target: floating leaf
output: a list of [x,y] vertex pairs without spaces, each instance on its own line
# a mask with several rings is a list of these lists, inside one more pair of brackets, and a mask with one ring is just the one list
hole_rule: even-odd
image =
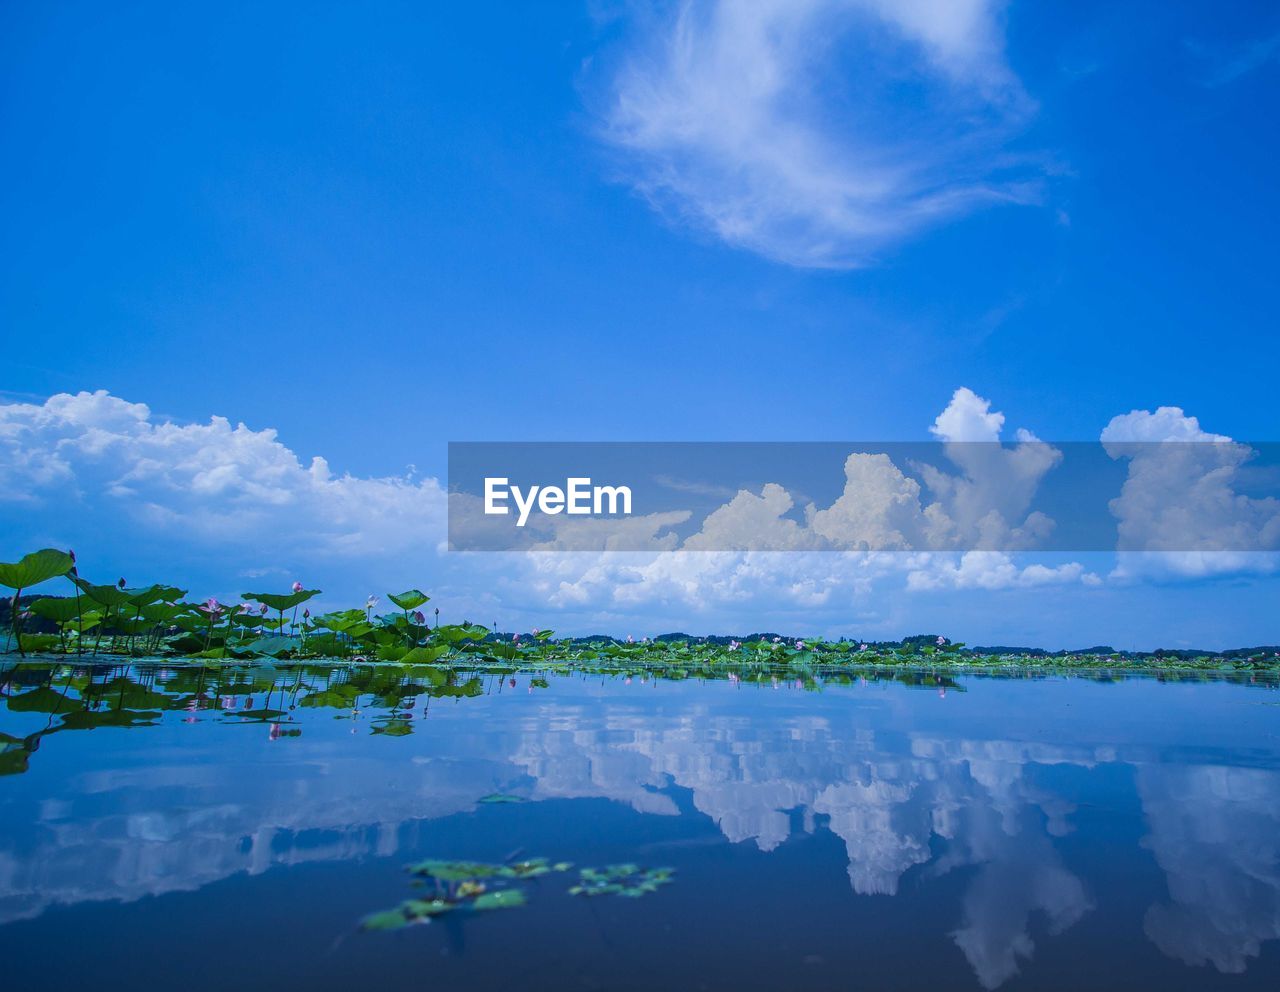
[[410,921],[400,909],[393,909],[372,914],[364,918],[361,925],[363,929],[373,931],[382,931],[399,929],[408,925]]
[[623,863],[597,868],[585,868],[580,871],[580,883],[569,889],[570,894],[591,896],[616,895],[628,898],[637,898],[656,891],[662,885],[669,884],[674,874],[674,868],[653,868],[643,869],[632,863]]
[[441,899],[433,899],[431,900],[411,900],[403,904],[402,911],[413,918],[429,917],[444,914],[457,908],[457,904]]
[[523,803],[529,801],[524,797],[499,793],[495,793],[485,796],[477,801],[482,804],[504,804]]
[[474,909],[478,911],[485,911],[518,907],[526,904],[526,899],[524,893],[515,889],[505,889],[486,893],[477,897],[472,904]]
[[445,882],[460,882],[502,876],[505,866],[478,862],[437,860],[431,859],[410,866],[409,870],[412,874],[430,877]]
[[507,866],[507,872],[513,877],[521,879],[539,877],[554,872],[563,872],[569,870],[573,865],[568,862],[558,862],[553,865],[545,858],[537,858],[513,863]]

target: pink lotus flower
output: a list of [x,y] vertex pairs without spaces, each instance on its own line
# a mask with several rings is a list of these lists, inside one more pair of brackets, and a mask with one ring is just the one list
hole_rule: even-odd
[[781,638],[780,636],[775,636],[773,639],[773,643],[780,643],[782,639]]
[[802,640],[796,640],[795,647],[799,650],[805,650],[806,642]]
[[864,643],[860,645],[859,649],[860,651],[864,651],[868,650],[868,645]]
[[943,636],[939,635],[936,640],[937,646],[942,646],[947,643],[947,639]]
[[224,610],[224,608],[215,597],[211,597],[205,602],[199,608],[213,617],[220,615]]
[[374,596],[370,596],[367,601],[366,606],[366,611],[370,611],[376,607],[379,601],[378,597]]
[[634,642],[634,638],[632,635],[628,635],[627,639],[627,643],[629,644],[633,644]]
[[296,581],[292,584],[292,592],[297,593],[303,591],[303,586],[300,582]]
[[741,646],[741,644],[735,640],[731,640],[727,650],[734,651],[738,650]]
[[541,633],[540,628],[535,627],[532,631],[532,636],[536,637]]
[[268,613],[268,608],[265,603],[261,605],[259,610],[259,614],[264,616]]
[[520,639],[520,635],[518,633],[512,635],[512,640],[513,644],[518,643]]
[[425,625],[425,618],[424,614],[420,611],[416,611],[413,613],[413,617],[416,624],[421,625]]

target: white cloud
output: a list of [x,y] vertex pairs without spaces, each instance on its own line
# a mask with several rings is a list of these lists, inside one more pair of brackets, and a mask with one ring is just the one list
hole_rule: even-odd
[[273,550],[294,557],[363,557],[434,548],[444,536],[445,494],[436,479],[366,478],[334,474],[320,456],[304,465],[271,429],[257,430],[215,416],[206,424],[179,425],[156,418],[145,404],[129,403],[102,391],[55,395],[43,404],[0,404],[0,502],[60,508],[60,515],[89,517],[98,523],[118,514],[150,536],[169,535],[173,540],[258,552],[266,538]]
[[955,391],[949,404],[935,419],[929,431],[941,441],[954,443],[975,442],[998,442],[1005,420],[1003,413],[990,411],[991,402],[979,396],[967,387],[960,387]]
[[[333,473],[323,458],[301,459],[270,430],[257,430],[216,416],[203,424],[176,424],[105,392],[57,395],[42,403],[0,403],[0,506],[5,506],[3,540],[13,554],[46,544],[76,547],[90,577],[113,578],[117,562],[132,581],[183,580],[202,593],[236,593],[249,577],[270,585],[312,577],[337,601],[416,584],[428,589],[453,619],[502,617],[504,623],[555,624],[566,630],[650,633],[672,629],[718,631],[768,628],[807,633],[898,636],[934,625],[957,634],[955,604],[999,590],[1044,590],[1062,605],[1068,589],[1097,585],[1100,579],[1077,562],[1047,563],[1002,551],[893,552],[891,548],[963,548],[954,535],[982,538],[990,521],[967,510],[983,491],[1000,508],[999,532],[1007,543],[1034,528],[1036,515],[1025,511],[1038,479],[1055,464],[1055,450],[1023,431],[1014,445],[997,447],[1005,417],[969,390],[959,390],[934,424],[957,471],[936,473],[922,486],[880,455],[856,455],[847,461],[844,494],[827,508],[797,507],[793,495],[778,485],[735,496],[709,517],[688,548],[728,546],[738,550],[661,552],[681,514],[641,516],[632,522],[652,543],[650,552],[619,553],[595,530],[551,532],[543,536],[559,553],[444,554],[445,494],[436,479],[364,478]],[[1213,526],[1227,527],[1234,512],[1262,534],[1274,518],[1273,501],[1245,500],[1230,487],[1242,465],[1231,460],[1208,466],[1197,492],[1227,491],[1227,498],[1206,501],[1226,515]],[[1119,417],[1103,438],[1119,452],[1132,438],[1208,437],[1179,410]],[[1254,567],[1249,555],[1153,555],[1174,578]],[[980,637],[996,638],[1004,622],[987,612]],[[1117,580],[1143,577],[1130,558],[1113,575]],[[758,540],[764,533],[766,550],[749,551],[733,537]],[[1186,486],[1186,479],[1154,475],[1156,487]],[[1148,477],[1134,459],[1129,482],[1146,484]],[[1081,623],[1063,616],[1062,637],[1073,636]],[[990,449],[995,457],[971,458],[973,449]]]
[[685,550],[732,550],[795,551],[820,549],[825,543],[820,536],[798,522],[784,517],[795,505],[792,495],[783,487],[775,483],[763,485],[760,496],[744,490],[739,492],[727,503],[708,514],[698,532],[687,539],[682,546]]
[[789,265],[840,268],[863,265],[877,252],[914,232],[990,204],[1034,202],[1038,195],[1037,177],[1026,161],[1014,159],[1003,147],[1035,109],[1004,58],[1003,0],[685,0],[671,14],[638,24],[623,62],[611,78],[602,135],[628,156],[633,185],[656,206],[734,245]]
[[1213,965],[1220,973],[1243,974],[1250,959],[1260,956],[1262,943],[1280,938],[1280,778],[1272,768],[1260,768],[1152,763],[1139,766],[1137,782],[1150,832],[1143,840],[1168,878],[1168,899],[1150,906],[1143,921],[1146,934],[1167,956],[1193,966]]
[[1139,553],[1123,555],[1115,577],[1158,574],[1200,576],[1247,571],[1274,571],[1277,567],[1276,549],[1280,549],[1280,501],[1272,497],[1254,498],[1243,493],[1243,472],[1255,453],[1253,449],[1226,436],[1203,431],[1197,419],[1174,407],[1161,407],[1154,412],[1136,410],[1112,419],[1100,436],[1109,456],[1128,461],[1128,472],[1120,493],[1109,505],[1118,522],[1119,550]]
[[969,551],[959,557],[938,555],[915,556],[916,565],[907,573],[907,588],[912,591],[927,591],[950,588],[957,589],[981,589],[990,591],[1014,588],[1029,588],[1070,583],[1081,583],[1088,586],[1099,586],[1102,580],[1078,562],[1072,562],[1052,567],[1037,563],[1019,567],[1008,554],[990,551]]

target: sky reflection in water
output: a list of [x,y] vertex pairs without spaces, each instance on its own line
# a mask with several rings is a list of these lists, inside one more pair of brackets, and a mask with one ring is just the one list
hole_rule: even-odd
[[[350,987],[373,969],[388,982],[421,977],[466,988],[818,988],[844,987],[1045,988],[1114,987],[1277,988],[1280,963],[1280,693],[1250,685],[964,678],[950,688],[873,680],[808,692],[795,687],[594,676],[552,677],[536,688],[528,675],[399,682],[400,674],[313,670],[218,674],[133,668],[98,671],[93,688],[38,668],[12,673],[0,721],[0,952],[18,985],[136,987],[140,960],[128,950],[144,934],[147,968],[196,988],[224,987],[226,971],[191,968],[192,956],[223,946],[242,986]],[[517,851],[590,865],[625,860],[676,867],[676,882],[635,902],[573,899],[559,880],[539,881],[526,908],[387,934],[353,932],[359,918],[412,895],[402,864],[419,857],[503,859]],[[494,791],[522,796],[525,804],[477,804]]]

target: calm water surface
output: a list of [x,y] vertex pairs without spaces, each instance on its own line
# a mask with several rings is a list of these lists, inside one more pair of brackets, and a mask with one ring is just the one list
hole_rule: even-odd
[[[22,668],[0,676],[0,957],[6,989],[264,988],[629,989],[1280,989],[1280,691],[1255,685],[1069,679],[868,681],[807,691],[794,685],[575,677],[418,680],[371,670],[206,672],[129,667],[92,672]],[[502,861],[518,854],[597,866],[626,861],[676,868],[675,882],[641,899],[570,897],[574,873],[527,882],[527,907],[448,918],[390,933],[359,931],[360,918],[414,896],[404,864],[430,857]],[[480,804],[492,792],[526,801]]]

